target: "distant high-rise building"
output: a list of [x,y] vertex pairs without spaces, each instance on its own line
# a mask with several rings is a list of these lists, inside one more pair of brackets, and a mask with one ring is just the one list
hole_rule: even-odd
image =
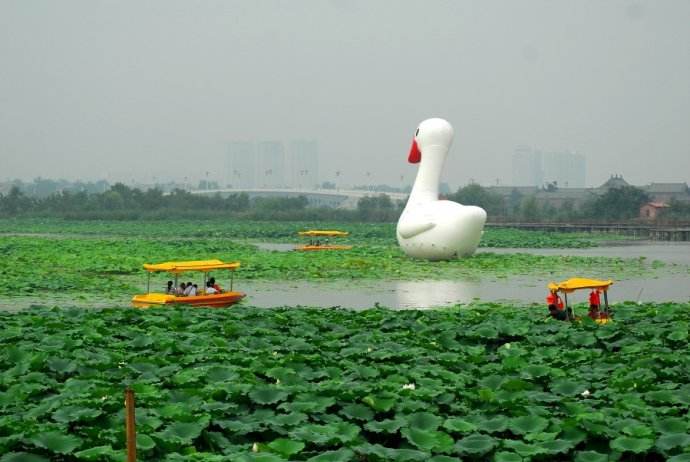
[[256,150],[254,142],[244,141],[236,141],[230,143],[229,148],[227,179],[227,184],[233,188],[240,189],[250,189],[256,187]]
[[285,175],[285,155],[283,143],[279,141],[264,141],[257,144],[257,186],[263,188],[282,188],[286,186]]
[[528,146],[518,146],[515,150],[512,158],[513,178],[513,186],[540,186],[543,184],[542,161],[541,152]]
[[318,186],[318,145],[316,140],[295,140],[290,143],[288,154],[288,161],[290,176],[289,180],[289,185],[294,188],[301,189],[312,189]]
[[530,186],[541,187],[548,183],[561,188],[584,188],[586,181],[586,160],[584,156],[573,152],[543,152],[528,146],[520,146],[515,149],[513,156],[513,186]]
[[554,183],[561,188],[584,188],[586,181],[586,160],[584,156],[573,152],[551,152],[543,155],[542,161],[543,180],[547,183]]

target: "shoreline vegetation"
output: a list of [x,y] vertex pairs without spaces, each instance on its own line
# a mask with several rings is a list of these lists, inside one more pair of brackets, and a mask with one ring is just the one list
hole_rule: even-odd
[[[238,220],[289,221],[300,220],[354,222],[396,222],[406,201],[395,201],[383,192],[359,199],[355,210],[311,206],[305,196],[291,197],[260,197],[251,199],[246,193],[203,195],[177,188],[167,193],[155,188],[142,190],[119,183],[106,188],[94,190],[83,185],[81,190],[63,190],[46,194],[28,194],[16,185],[5,194],[0,193],[0,218],[23,217],[48,217],[81,220],[113,220],[130,221],[144,219],[205,219],[222,218]],[[524,195],[516,191],[509,199],[474,183],[460,188],[454,193],[447,194],[444,198],[464,204],[478,205],[486,210],[490,220],[505,221],[564,223],[580,222],[617,223],[625,222],[640,223],[640,206],[650,202],[651,197],[642,189],[631,186],[611,187],[600,195],[594,195],[578,205],[571,198],[560,201],[557,206],[550,203],[540,203],[534,195]],[[672,199],[659,217],[660,221],[687,224],[690,219],[690,203]]]
[[0,313],[0,451],[3,461],[83,460],[120,461],[124,456],[122,392],[129,385],[135,390],[137,406],[138,453],[144,460],[187,461],[342,461],[561,460],[592,461],[619,460],[651,460],[688,461],[690,395],[687,315],[689,304],[616,304],[615,322],[600,326],[586,319],[579,323],[566,323],[535,315],[532,307],[482,304],[467,310],[392,311],[388,310],[240,309],[230,310],[34,309],[14,314]]

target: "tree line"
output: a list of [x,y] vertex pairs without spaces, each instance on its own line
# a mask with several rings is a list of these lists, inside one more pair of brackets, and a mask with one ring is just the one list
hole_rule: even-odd
[[[294,197],[252,198],[243,193],[211,196],[194,194],[179,188],[167,194],[158,189],[141,190],[119,183],[102,192],[75,191],[63,190],[44,197],[27,195],[15,186],[6,194],[0,194],[0,217],[58,217],[70,219],[115,219],[120,220],[181,218],[232,217],[239,219],[289,221],[293,220],[332,221],[395,222],[404,208],[404,201],[394,201],[384,194],[360,198],[355,210],[310,207],[305,196]],[[612,188],[602,195],[594,196],[578,208],[573,201],[566,200],[558,207],[540,203],[534,195],[513,194],[506,198],[476,184],[470,184],[448,195],[447,199],[464,204],[478,205],[486,210],[491,221],[548,222],[615,222],[636,220],[641,206],[651,199],[642,189],[631,186]],[[664,219],[683,221],[690,219],[690,204],[672,200],[665,212]]]

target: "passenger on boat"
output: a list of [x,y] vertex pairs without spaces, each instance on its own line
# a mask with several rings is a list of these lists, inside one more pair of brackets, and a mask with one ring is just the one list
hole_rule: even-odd
[[209,280],[206,285],[205,293],[208,295],[214,294],[218,293],[211,283],[211,281]]
[[217,293],[222,293],[223,291],[221,287],[217,284],[215,278],[213,277],[212,276],[209,280],[209,281],[214,289],[215,289]]
[[176,289],[173,284],[173,281],[171,280],[170,279],[167,283],[166,294],[174,294],[176,293]]
[[602,313],[600,311],[600,297],[598,289],[593,289],[590,293],[589,298],[590,306],[588,314],[590,318],[595,320],[600,318]]
[[184,294],[185,296],[189,296],[193,288],[193,283],[190,281],[188,281],[186,287]]
[[178,289],[177,287],[176,294],[178,296],[184,296],[185,294],[186,289],[186,285],[183,281]]
[[566,320],[568,316],[567,316],[562,299],[560,297],[557,292],[552,290],[547,296],[546,300],[548,307],[549,312],[552,317],[559,320]]
[[188,291],[187,296],[196,296],[198,293],[198,288],[197,284],[193,284],[189,283],[188,286]]

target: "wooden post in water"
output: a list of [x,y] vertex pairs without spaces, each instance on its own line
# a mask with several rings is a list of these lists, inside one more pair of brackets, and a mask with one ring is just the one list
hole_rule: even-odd
[[128,386],[124,392],[125,396],[125,424],[126,436],[127,458],[127,462],[136,462],[136,438],[135,415],[135,408],[134,391]]

